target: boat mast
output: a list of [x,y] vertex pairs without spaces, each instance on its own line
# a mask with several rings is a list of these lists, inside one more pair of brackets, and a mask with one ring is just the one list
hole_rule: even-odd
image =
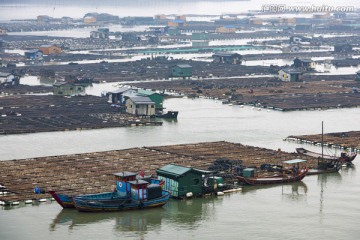
[[322,148],[322,162],[324,159],[324,153],[323,149],[324,141],[324,131],[323,120],[322,123],[322,140],[321,144]]

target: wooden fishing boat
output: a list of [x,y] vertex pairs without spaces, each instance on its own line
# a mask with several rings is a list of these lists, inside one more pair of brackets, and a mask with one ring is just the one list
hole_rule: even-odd
[[301,181],[306,175],[308,171],[308,168],[302,168],[299,173],[295,175],[289,174],[284,174],[280,176],[268,177],[258,177],[246,178],[241,176],[237,176],[237,178],[240,182],[251,185],[263,185],[274,184],[287,183]]
[[318,165],[316,168],[310,168],[307,174],[308,175],[313,175],[329,173],[337,172],[341,169],[344,162],[343,160],[322,160],[320,164],[319,162]]
[[[96,194],[77,195],[76,197],[84,199],[93,200],[110,199],[114,199],[123,200],[130,199],[130,196],[126,195],[123,195],[116,191],[117,192],[107,192]],[[49,192],[56,201],[64,208],[75,208],[75,207],[73,203],[73,197],[75,197],[71,195],[61,194],[56,193],[56,191],[49,191]]]
[[353,153],[349,154],[345,153],[341,153],[341,156],[337,156],[327,155],[310,151],[306,149],[302,148],[296,148],[296,152],[300,154],[317,158],[320,158],[326,160],[340,160],[344,162],[345,163],[350,163],[356,158],[357,154],[358,153]]
[[176,119],[178,115],[178,111],[167,111],[166,113],[162,112],[158,112],[154,115],[156,116],[154,117],[161,118]]
[[249,185],[262,185],[277,184],[294,182],[301,181],[306,175],[308,171],[308,167],[304,167],[299,170],[299,163],[306,162],[306,160],[298,159],[294,159],[292,160],[285,161],[282,163],[289,164],[297,164],[298,168],[293,167],[293,172],[286,173],[286,171],[285,170],[280,173],[276,175],[268,176],[261,176],[259,175],[251,177],[237,176],[238,181]]
[[[164,184],[164,181],[148,176],[145,176],[141,171],[139,175],[135,174],[137,173],[127,172],[114,173],[116,184],[116,190],[112,192],[108,192],[95,194],[75,195],[80,198],[99,199],[106,199],[110,198],[122,200],[130,198],[131,194],[130,189],[130,184],[127,182],[134,180],[138,178],[142,179],[148,182],[148,184],[157,184],[161,186]],[[59,193],[53,190],[49,191],[49,192],[55,200],[56,200],[58,204],[64,208],[75,208],[73,200],[74,195],[71,195],[63,193]]]
[[141,209],[160,207],[166,204],[170,198],[170,194],[168,191],[162,190],[159,185],[152,187],[153,188],[148,187],[148,182],[141,180],[135,181],[130,181],[131,187],[131,191],[132,195],[130,199],[90,199],[78,197],[74,197],[73,200],[75,206],[79,211],[88,212],[104,212],[119,211]]

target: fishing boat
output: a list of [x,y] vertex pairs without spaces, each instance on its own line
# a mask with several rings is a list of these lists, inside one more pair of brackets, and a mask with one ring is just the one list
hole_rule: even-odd
[[161,118],[176,119],[178,115],[178,111],[168,111],[165,113],[161,111],[162,112],[158,112],[154,115],[156,116],[154,117]]
[[312,157],[319,158],[326,160],[340,160],[344,162],[345,163],[350,163],[356,158],[357,154],[358,153],[354,153],[348,154],[343,152],[342,154],[341,152],[341,156],[337,156],[327,155],[310,151],[306,149],[302,148],[296,148],[296,151],[297,153]]
[[337,159],[335,160],[322,160],[321,163],[319,162],[317,167],[315,168],[310,168],[307,174],[308,175],[313,175],[329,173],[337,172],[341,169],[344,162],[345,161]]
[[90,199],[78,197],[73,197],[73,201],[75,206],[79,211],[86,212],[103,212],[120,211],[151,208],[161,207],[167,203],[170,197],[170,192],[163,190],[160,185],[154,184],[149,185],[148,181],[140,180],[130,181],[129,183],[131,186],[131,198],[127,199],[113,199],[109,198],[105,199]]
[[305,161],[307,160],[297,159],[292,159],[294,160],[289,160],[282,162],[285,164],[297,164],[297,167],[293,166],[293,171],[289,170],[288,171],[284,170],[282,172],[273,174],[270,177],[269,175],[265,176],[258,174],[250,177],[238,176],[237,177],[238,181],[245,184],[252,185],[262,185],[277,184],[294,182],[301,181],[306,175],[308,171],[308,167],[304,167],[299,170],[299,163],[307,162]]
[[[164,183],[164,181],[154,178],[145,175],[142,170],[138,176],[136,173],[123,171],[125,172],[116,173],[114,174],[116,182],[116,188],[114,191],[95,194],[75,195],[79,198],[98,199],[106,199],[110,198],[123,200],[125,199],[129,199],[131,195],[130,186],[129,182],[138,179],[136,178],[142,179],[148,182],[148,184],[156,184],[162,186]],[[73,201],[74,195],[63,193],[59,193],[53,190],[49,191],[52,196],[57,202],[58,204],[64,208],[75,208]]]
[[297,153],[312,157],[318,158],[319,160],[328,161],[339,161],[343,163],[352,164],[352,161],[356,158],[357,154],[358,153],[354,153],[348,154],[344,152],[342,152],[340,156],[333,156],[324,154],[324,124],[322,121],[322,125],[321,142],[322,151],[321,155],[320,153],[313,152],[303,148],[296,148],[296,151]]

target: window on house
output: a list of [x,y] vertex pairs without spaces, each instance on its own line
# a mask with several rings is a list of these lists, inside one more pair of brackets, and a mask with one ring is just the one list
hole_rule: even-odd
[[140,108],[140,106],[138,105],[136,105],[136,108]]
[[193,179],[193,184],[195,185],[199,185],[200,181],[197,177],[196,179]]
[[154,105],[151,105],[151,108],[154,108]]

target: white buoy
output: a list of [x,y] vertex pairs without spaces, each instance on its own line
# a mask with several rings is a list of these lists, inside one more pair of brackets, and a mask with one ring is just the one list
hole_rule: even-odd
[[44,199],[39,199],[39,202],[46,202],[48,200]]
[[31,200],[27,200],[26,199],[25,204],[32,204],[33,201]]
[[53,198],[51,198],[50,201],[55,201],[55,199]]
[[0,201],[0,205],[2,206],[6,204],[5,203],[4,201]]
[[223,196],[224,194],[224,192],[220,192],[220,191],[216,193],[218,197],[219,196]]
[[186,192],[186,197],[189,198],[193,197],[193,193],[192,192],[188,192],[187,194]]
[[15,201],[10,204],[12,205],[19,205],[20,204],[19,201]]

